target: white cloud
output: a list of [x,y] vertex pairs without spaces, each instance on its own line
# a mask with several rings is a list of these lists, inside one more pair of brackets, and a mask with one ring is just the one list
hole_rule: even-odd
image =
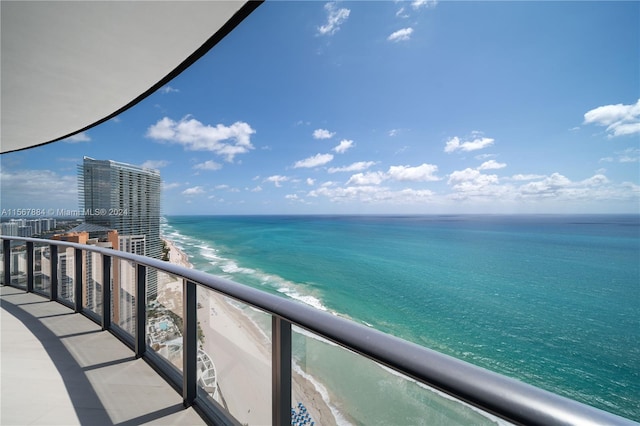
[[501,169],[507,167],[506,163],[499,163],[494,160],[490,160],[481,164],[478,168],[478,170],[484,170]]
[[375,172],[359,173],[351,176],[346,185],[378,185],[384,181],[389,180],[399,181],[426,182],[437,181],[441,179],[434,175],[439,170],[437,166],[425,163],[417,167],[405,166],[390,166],[387,172]]
[[163,182],[162,185],[162,190],[168,190],[176,188],[180,186],[182,185],[179,183],[173,182],[175,183],[169,183]]
[[307,185],[312,186],[315,184],[315,179],[309,178],[307,178],[306,181]]
[[326,3],[324,7],[327,13],[327,22],[323,25],[318,28],[318,35],[333,35],[339,30],[341,25],[346,21],[350,14],[350,10],[345,8],[338,9],[335,2]]
[[314,140],[315,139],[328,139],[332,138],[335,134],[335,132],[330,132],[329,130],[323,129],[316,129],[313,133]]
[[368,172],[366,173],[360,173],[352,175],[348,181],[347,180],[347,185],[378,185],[383,182],[386,178],[385,174],[381,172]]
[[188,188],[183,191],[182,192],[183,195],[194,195],[201,194],[205,192],[203,188],[200,186],[196,186],[194,187]]
[[462,142],[458,137],[453,137],[448,140],[445,145],[444,152],[451,153],[460,150],[465,152],[478,150],[483,149],[490,146],[494,144],[494,139],[490,138],[483,137],[479,137],[471,141],[466,141]]
[[484,174],[480,172],[483,170],[494,170],[506,167],[506,163],[499,163],[494,160],[490,160],[483,163],[475,169],[469,168],[459,171],[455,171],[449,175],[448,184],[453,185],[452,188],[455,191],[454,198],[482,197],[497,197],[510,191],[510,185],[499,186],[499,179],[497,175],[493,174]]
[[255,192],[261,192],[263,190],[261,186],[259,186],[259,185],[250,190],[252,191],[251,192],[257,193]]
[[323,186],[308,193],[308,197],[327,197],[331,202],[340,203],[346,203],[353,202],[369,204],[385,204],[389,205],[410,204],[420,204],[425,202],[431,200],[434,195],[432,191],[426,190],[404,189],[395,191],[385,187],[361,185],[363,186],[334,187],[330,186]]
[[23,208],[56,209],[60,208],[75,209],[78,205],[77,179],[75,175],[62,175],[50,170],[23,170],[9,171],[4,165],[0,173],[0,191],[2,208],[12,209]]
[[640,148],[628,148],[623,151],[619,151],[615,153],[617,154],[619,163],[635,163],[640,162]]
[[607,126],[607,131],[610,138],[613,137],[640,133],[640,99],[634,104],[630,105],[618,104],[601,106],[591,110],[584,114],[584,124],[595,124],[601,126]]
[[409,16],[409,14],[405,12],[405,7],[401,7],[396,13],[396,17],[403,18],[408,18]]
[[479,154],[474,157],[475,159],[480,160],[485,160],[489,158],[493,158],[497,156],[496,154],[490,154],[484,153],[486,154]]
[[414,0],[411,5],[415,10],[419,9],[423,7],[428,8],[435,7],[439,1],[435,0]]
[[81,132],[62,140],[67,143],[76,143],[92,141],[89,135],[85,132]]
[[404,28],[395,32],[388,36],[387,40],[392,42],[405,41],[410,39],[411,35],[413,32],[413,28],[409,27],[408,28]]
[[164,86],[158,90],[160,91],[158,92],[165,94],[171,93],[175,93],[179,92],[179,90],[167,85],[168,86]]
[[281,187],[281,183],[289,180],[289,177],[278,175],[268,176],[264,181],[267,182],[272,182],[277,187]]
[[[541,206],[556,208],[569,205],[578,206],[583,204],[565,204],[569,203],[590,203],[608,200],[626,203],[640,203],[640,185],[630,182],[618,184],[610,181],[604,174],[599,172],[589,178],[573,182],[562,174],[556,173],[549,175],[516,175],[516,179],[512,178],[505,178],[506,183],[501,183],[501,179],[492,174],[485,174],[473,167],[451,173],[448,177],[448,183],[452,190],[448,193],[437,194],[425,188],[406,188],[398,190],[379,184],[389,179],[388,174],[383,172],[360,173],[352,176],[344,186],[334,182],[327,182],[308,192],[307,197],[326,197],[330,202],[342,204],[353,203],[386,205],[392,208],[400,204],[431,205],[452,206],[452,203],[466,202],[481,203],[475,206],[511,205],[538,211]],[[518,180],[528,181],[518,185],[513,182]]]
[[427,164],[425,163],[417,167],[403,166],[391,166],[387,173],[388,178],[399,181],[409,181],[422,182],[437,181],[441,179],[434,175],[438,170],[437,165]]
[[605,176],[602,174],[597,174],[593,176],[580,182],[580,185],[589,186],[598,186],[610,183],[609,179]]
[[296,162],[293,167],[296,168],[311,168],[323,165],[328,163],[333,160],[333,154],[319,154],[319,153],[314,156]]
[[143,163],[142,163],[140,167],[150,169],[159,169],[168,165],[170,161],[162,160],[148,160]]
[[199,163],[193,166],[194,169],[205,170],[213,171],[218,170],[222,168],[222,165],[211,160],[208,160],[202,163]]
[[539,179],[545,177],[544,175],[530,174],[516,174],[511,177],[512,180],[519,181],[523,181]]
[[410,147],[405,145],[394,152],[394,155],[397,155],[406,152],[409,148]]
[[236,155],[245,153],[254,148],[249,137],[256,132],[247,123],[238,121],[229,126],[219,124],[214,127],[207,125],[187,116],[178,122],[166,117],[148,128],[146,136],[152,139],[181,144],[188,150],[199,151],[210,151],[225,158],[227,162],[232,162]]
[[495,183],[499,181],[496,175],[486,175],[475,169],[467,168],[467,169],[452,172],[449,176],[448,183],[451,184],[458,184],[468,182],[473,182],[478,184],[482,184]]
[[563,201],[584,201],[588,202],[610,200],[640,201],[640,192],[637,185],[626,182],[621,184],[614,184],[603,174],[599,173],[589,178],[579,181],[574,182],[559,173],[553,173],[552,175],[544,177],[540,180],[523,185],[516,190],[516,198],[522,200],[539,202],[544,200]]
[[629,163],[640,162],[640,148],[629,148],[622,151],[615,152],[617,158],[611,157],[605,157],[598,160],[601,162],[614,162],[616,161],[622,163]]
[[623,163],[640,162],[640,149],[636,148],[630,148],[618,153],[620,154],[619,158],[619,162]]
[[354,146],[354,144],[353,140],[349,140],[343,139],[345,140],[340,141],[339,145],[336,146],[332,149],[334,152],[342,154]]
[[498,176],[494,175],[483,174],[477,169],[468,168],[463,170],[454,172],[449,175],[448,184],[452,185],[453,193],[448,196],[452,200],[463,200],[472,199],[479,200],[506,201],[513,190],[511,185],[499,185],[499,181]]
[[553,173],[553,174],[539,181],[529,183],[522,186],[520,188],[521,193],[525,195],[553,195],[560,190],[569,186],[571,182],[568,178],[558,173]]
[[348,172],[363,171],[376,164],[376,162],[370,161],[366,162],[357,162],[347,166],[341,167],[333,167],[328,169],[328,173],[344,172]]
[[392,137],[397,136],[399,133],[400,129],[391,129],[388,133],[389,136]]

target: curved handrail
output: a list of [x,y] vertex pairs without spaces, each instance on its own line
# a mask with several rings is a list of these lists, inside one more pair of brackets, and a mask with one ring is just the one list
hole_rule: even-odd
[[354,322],[288,299],[261,291],[217,276],[164,261],[143,256],[110,249],[62,241],[33,238],[0,236],[1,239],[38,243],[44,243],[98,253],[115,258],[127,260],[168,273],[179,276],[187,280],[264,311],[290,323],[298,326],[420,382],[511,422],[524,424],[635,425],[633,421],[482,368]]

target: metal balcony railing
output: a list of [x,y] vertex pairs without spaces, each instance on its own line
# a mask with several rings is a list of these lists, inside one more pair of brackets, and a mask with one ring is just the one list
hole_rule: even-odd
[[[239,424],[233,415],[213,399],[198,375],[199,365],[202,361],[199,345],[196,289],[200,287],[253,307],[271,316],[271,396],[271,420],[273,425],[292,425],[292,326],[297,326],[425,385],[461,402],[515,424],[631,425],[635,422],[498,374],[311,307],[212,275],[159,260],[109,249],[54,240],[0,236],[3,250],[3,284],[16,286],[48,296],[51,300],[66,304],[102,325],[103,330],[109,330],[135,351],[136,356],[143,358],[182,393],[184,405],[196,407],[209,422],[216,424]],[[148,310],[153,308],[147,304],[146,278],[150,269],[177,277],[181,280],[182,292],[181,323],[182,353],[181,365],[176,369],[149,346]],[[114,281],[114,275],[131,280],[132,317],[128,322],[116,317],[113,310],[118,309],[114,294],[122,291]],[[87,270],[91,267],[101,270],[99,290],[99,295],[92,295],[95,305],[87,299]],[[128,276],[117,268],[117,264],[126,264],[134,273]],[[40,248],[34,256],[34,245]],[[218,374],[210,368],[208,374]]]

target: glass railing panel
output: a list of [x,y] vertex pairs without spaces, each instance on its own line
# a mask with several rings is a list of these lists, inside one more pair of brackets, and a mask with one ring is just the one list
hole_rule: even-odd
[[4,279],[5,279],[4,274],[4,243],[3,245],[4,240],[0,239],[0,283],[4,285],[5,284]]
[[11,250],[10,266],[11,274],[11,285],[14,286],[26,289],[27,283],[27,258],[26,243],[21,242],[17,245],[12,245]]
[[102,307],[103,277],[103,258],[101,254],[88,251],[83,253],[83,308],[91,311],[102,316]]
[[113,269],[112,306],[111,312],[112,314],[112,323],[118,326],[132,336],[134,336],[135,328],[135,299],[136,277],[136,263],[121,259],[115,259],[112,263],[115,267]]
[[155,291],[152,287],[148,293],[146,332],[147,336],[147,343],[150,348],[165,359],[182,374],[183,367],[183,283],[182,278],[149,268],[148,275],[153,277],[151,281],[155,280],[157,284]]
[[292,378],[292,412],[294,425],[345,424],[381,425],[394,424],[428,425],[435,424],[460,425],[473,425],[495,424],[498,419],[464,403],[355,353],[294,326],[292,340],[293,371]]
[[58,298],[68,303],[72,304],[74,301],[74,295],[75,291],[74,286],[75,262],[74,249],[70,247],[66,248],[59,245],[58,250]]
[[34,243],[34,291],[48,295],[49,295],[51,290],[51,264],[50,247],[48,243]]
[[205,288],[199,287],[197,293],[198,337],[200,348],[198,360],[198,385],[202,389],[225,410],[242,424],[255,425],[271,424],[271,316],[243,304],[224,297]]

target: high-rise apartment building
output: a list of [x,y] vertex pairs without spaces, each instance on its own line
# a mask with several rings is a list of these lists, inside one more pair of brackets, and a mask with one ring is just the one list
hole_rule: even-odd
[[[160,194],[161,180],[159,171],[135,166],[110,160],[97,160],[84,156],[83,164],[78,166],[78,178],[80,205],[86,223],[98,225],[117,230],[120,239],[119,249],[125,251],[160,259],[162,250],[160,235]],[[153,271],[147,275],[147,290],[149,298],[155,298],[157,293],[157,274]]]

